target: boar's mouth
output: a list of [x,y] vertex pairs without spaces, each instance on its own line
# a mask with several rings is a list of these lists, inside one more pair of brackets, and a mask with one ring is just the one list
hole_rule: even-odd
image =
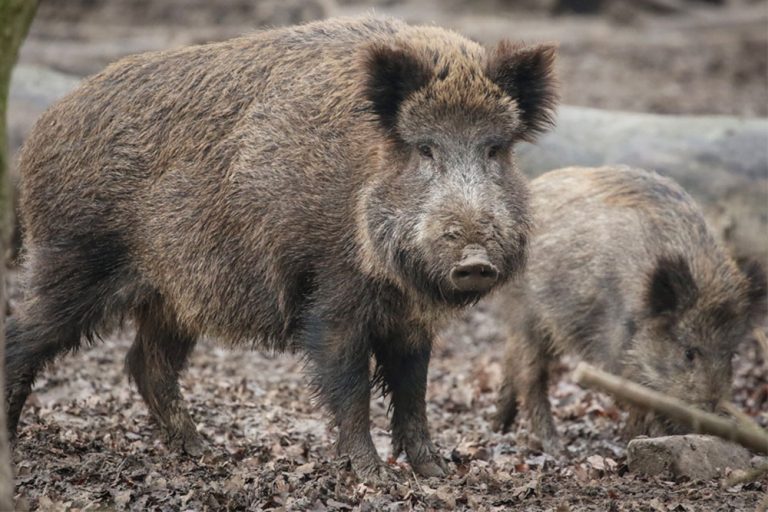
[[424,259],[408,251],[398,249],[395,259],[400,272],[421,294],[425,295],[435,302],[458,307],[468,306],[476,303],[491,291],[499,281],[500,273],[497,268],[488,262],[484,262],[476,258],[465,258],[447,270],[441,269],[431,270]]
[[467,291],[463,291],[453,290],[443,295],[445,302],[453,306],[467,306],[475,304],[485,296],[489,292]]

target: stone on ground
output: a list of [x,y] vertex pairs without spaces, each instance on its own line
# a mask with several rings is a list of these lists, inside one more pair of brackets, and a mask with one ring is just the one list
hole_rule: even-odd
[[749,451],[742,447],[715,437],[700,435],[682,435],[651,438],[636,438],[629,442],[627,453],[627,463],[631,472],[653,476],[660,476],[676,478],[687,477],[693,480],[709,480],[723,476],[726,468],[735,469],[746,469],[750,467],[751,456]]

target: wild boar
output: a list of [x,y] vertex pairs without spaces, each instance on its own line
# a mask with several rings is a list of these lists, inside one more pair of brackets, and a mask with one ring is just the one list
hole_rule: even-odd
[[[501,294],[508,336],[505,376],[498,403],[497,428],[507,431],[517,415],[517,398],[521,398],[533,432],[548,452],[561,451],[548,399],[548,365],[562,353],[571,353],[623,376],[709,410],[729,394],[732,377],[732,354],[766,310],[766,276],[758,264],[746,264],[742,270],[717,242],[694,201],[678,184],[653,172],[622,167],[572,168],[549,172],[530,182],[535,229],[530,241],[529,265],[524,278],[511,284]],[[631,410],[627,434],[679,433],[680,426]]]
[[[20,163],[21,214],[24,231],[25,301],[9,325],[7,355],[9,424],[13,432],[36,375],[46,363],[115,328],[124,318],[135,322],[137,333],[125,364],[143,399],[172,442],[194,456],[204,448],[179,390],[178,379],[197,339],[204,335],[225,343],[279,351],[303,350],[310,363],[312,382],[339,429],[338,446],[360,477],[374,482],[391,476],[376,452],[368,429],[371,386],[380,381],[391,395],[394,452],[405,451],[414,469],[422,475],[444,475],[445,465],[429,436],[425,406],[427,371],[433,337],[440,322],[520,273],[525,264],[530,226],[527,182],[515,167],[513,144],[533,138],[551,124],[556,100],[553,45],[522,46],[503,41],[490,50],[444,29],[370,17],[358,19],[336,19],[262,32],[225,42],[130,57],[108,67],[44,114],[25,144]],[[379,365],[375,375],[368,374],[370,357]]]

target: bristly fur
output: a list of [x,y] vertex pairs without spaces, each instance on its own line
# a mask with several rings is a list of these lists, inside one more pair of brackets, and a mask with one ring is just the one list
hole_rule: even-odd
[[380,119],[383,127],[394,136],[399,110],[402,102],[411,94],[427,84],[432,79],[433,69],[422,60],[404,48],[394,48],[375,43],[368,51],[366,64],[369,74],[365,87],[365,95],[373,105],[373,111]]
[[[303,350],[317,395],[339,425],[338,445],[361,477],[376,479],[387,473],[369,433],[370,359],[376,357],[378,378],[392,398],[393,447],[406,451],[415,471],[435,477],[446,469],[428,434],[425,399],[427,370],[434,331],[447,318],[523,271],[531,227],[527,182],[515,166],[513,144],[542,129],[553,99],[542,92],[553,88],[544,65],[551,65],[550,50],[522,50],[493,68],[514,84],[514,99],[485,75],[485,48],[455,33],[436,27],[410,26],[394,19],[336,19],[265,31],[230,41],[128,57],[88,80],[43,115],[28,138],[20,158],[20,208],[26,254],[24,300],[9,327],[7,360],[9,428],[13,432],[35,377],[47,362],[111,330],[122,317],[134,320],[137,332],[125,366],[156,421],[177,447],[196,457],[203,447],[177,381],[199,337],[272,351]],[[496,277],[481,288],[461,287],[450,278],[470,245]]]
[[746,277],[749,283],[747,294],[747,298],[752,306],[749,313],[752,322],[757,325],[761,319],[768,315],[768,278],[764,267],[759,261],[749,258],[741,258],[737,260],[737,264]]

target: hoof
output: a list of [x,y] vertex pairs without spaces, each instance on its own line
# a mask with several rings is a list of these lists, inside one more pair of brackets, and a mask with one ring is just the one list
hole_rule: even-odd
[[447,464],[438,457],[434,460],[413,464],[412,465],[414,472],[423,477],[427,478],[436,477],[441,478],[446,476],[449,472]]
[[196,432],[172,438],[168,444],[171,449],[191,457],[194,458],[200,458],[205,454],[207,447],[201,436]]
[[378,460],[375,464],[367,465],[357,469],[353,463],[353,468],[355,473],[359,479],[369,485],[380,487],[395,483],[401,480],[399,474],[393,469],[386,464]]

